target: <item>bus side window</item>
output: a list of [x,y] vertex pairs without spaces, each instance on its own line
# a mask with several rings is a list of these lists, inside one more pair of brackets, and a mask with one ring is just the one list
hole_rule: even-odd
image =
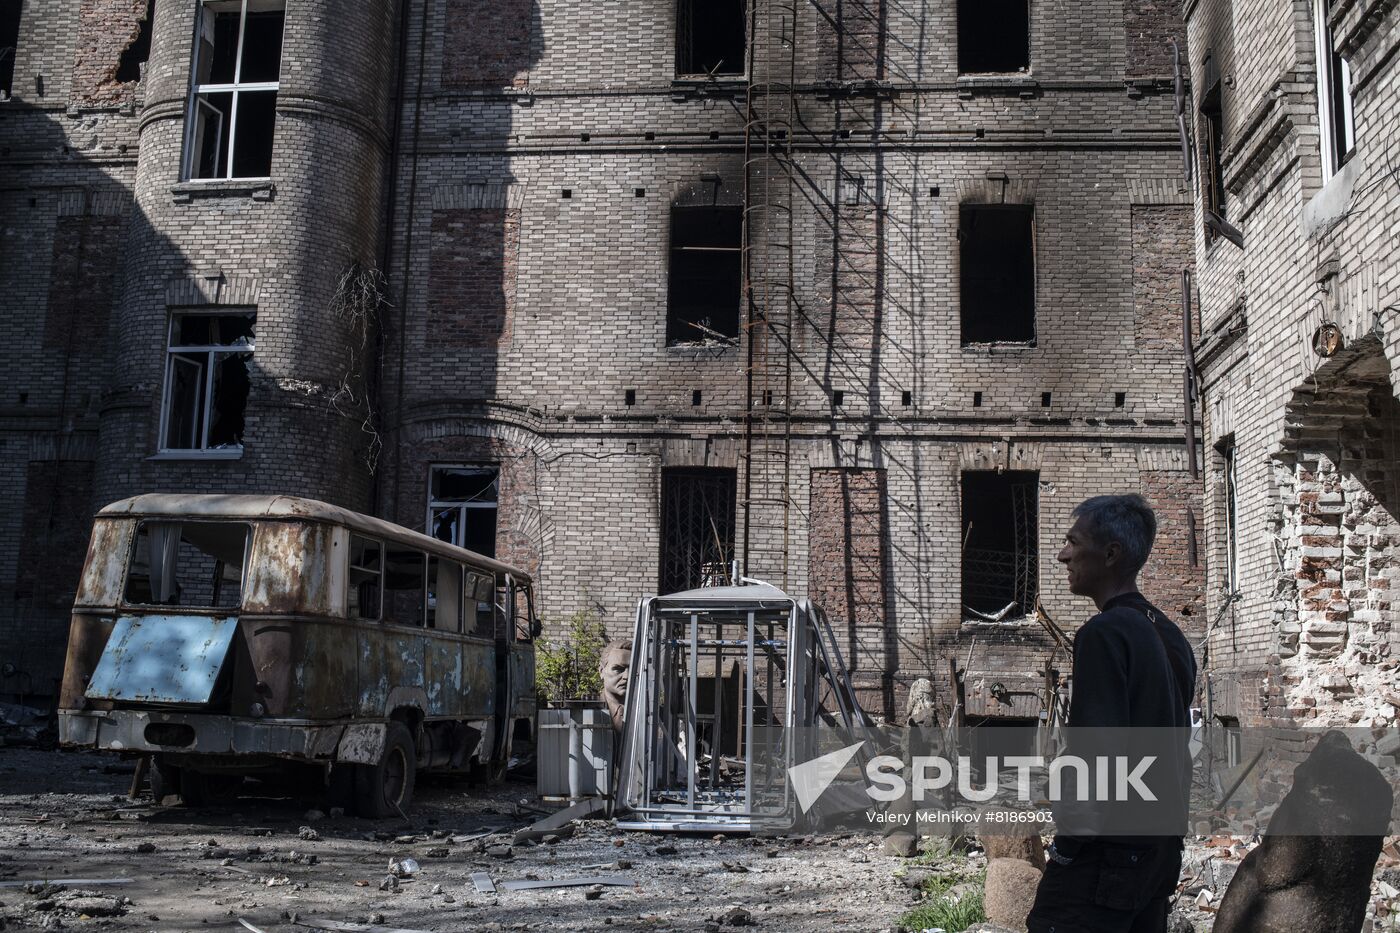
[[455,633],[461,631],[462,566],[455,562],[430,555],[428,566],[428,583],[429,587],[427,600],[428,628]]
[[350,618],[377,621],[381,614],[380,592],[382,572],[381,554],[382,550],[380,542],[352,534],[350,545],[348,583],[348,603]]
[[532,640],[531,627],[531,605],[527,587],[517,585],[513,592],[514,602],[514,640],[518,642],[528,642]]
[[473,571],[468,571],[468,580],[469,604],[473,607],[472,634],[485,638],[494,638],[494,583],[491,576]]
[[423,626],[425,606],[425,555],[422,551],[390,547],[386,556],[385,593],[385,616],[389,622],[404,625]]

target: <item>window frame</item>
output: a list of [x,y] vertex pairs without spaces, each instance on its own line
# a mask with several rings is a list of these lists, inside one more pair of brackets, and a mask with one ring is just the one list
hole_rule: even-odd
[[[673,66],[674,80],[681,83],[701,81],[744,81],[748,75],[749,69],[751,6],[757,0],[743,0],[742,21],[743,37],[738,71],[716,71],[712,73],[703,70],[687,69],[681,66],[693,63],[694,50],[693,28],[683,21],[688,7],[692,21],[697,7],[703,6],[699,0],[677,0],[674,4],[674,29],[673,34],[674,56]],[[692,36],[687,43],[682,37],[688,30]]]
[[[382,623],[384,619],[383,610],[384,601],[385,557],[386,549],[385,542],[379,538],[358,533],[350,529],[346,557],[346,601],[345,606],[347,619],[353,622]],[[357,585],[352,578],[351,571],[356,567],[352,562],[356,538],[374,544],[378,549],[378,568],[375,572],[379,581],[376,588],[378,599],[377,613],[373,618],[352,614],[351,601],[349,597],[351,589]]]
[[[427,481],[427,501],[424,533],[435,538],[434,529],[435,512],[447,509],[456,509],[459,513],[453,540],[444,542],[465,550],[466,509],[494,510],[498,521],[501,501],[500,485],[502,473],[499,463],[443,463],[429,465]],[[437,471],[464,470],[494,474],[495,498],[490,502],[477,501],[465,502],[439,499],[434,496],[434,479]],[[494,560],[495,554],[481,554]]]
[[[1316,92],[1318,110],[1322,181],[1326,183],[1349,161],[1355,150],[1356,142],[1352,76],[1349,62],[1334,50],[1334,35],[1328,19],[1331,0],[1312,0],[1314,27]],[[1338,126],[1337,99],[1341,104],[1341,125]]]
[[[210,447],[208,442],[211,423],[210,413],[213,403],[214,356],[218,355],[256,354],[256,308],[244,306],[207,306],[194,309],[173,308],[167,316],[167,338],[157,447],[158,455],[219,457],[234,453],[241,454],[244,448],[243,442],[221,447]],[[199,400],[201,427],[198,447],[168,447],[168,433],[172,402],[171,396],[175,364],[179,354],[190,354],[205,353]],[[231,317],[244,314],[251,315],[253,319],[253,337],[246,345],[222,344],[175,344],[176,327],[179,320],[189,317]]]
[[[240,519],[141,515],[134,518],[116,605],[121,608],[176,610],[181,614],[192,613],[227,615],[232,612],[241,614],[248,581],[248,574],[255,548],[256,523],[250,520]],[[243,552],[243,564],[240,569],[238,602],[233,605],[198,606],[175,603],[138,602],[128,599],[130,577],[141,539],[142,528],[150,524],[178,525],[181,529],[176,543],[177,555],[180,542],[184,542],[183,529],[184,524],[215,524],[242,525],[246,530]]]
[[1227,595],[1233,596],[1238,590],[1239,583],[1238,550],[1239,546],[1238,503],[1238,458],[1236,445],[1232,436],[1224,442],[1220,449],[1223,467],[1222,499],[1225,539],[1225,582]]
[[[186,182],[213,183],[241,180],[270,180],[271,174],[263,176],[238,176],[233,173],[239,98],[245,92],[267,92],[280,93],[280,57],[277,81],[240,82],[244,44],[250,0],[199,0],[196,12],[190,78],[189,100],[186,107],[184,148],[181,161],[181,180]],[[213,6],[235,3],[239,5],[239,18],[238,40],[234,55],[234,78],[232,83],[199,84],[204,18]],[[219,128],[220,140],[227,129],[229,142],[221,171],[209,177],[200,177],[195,174],[195,154],[197,146],[196,118],[203,95],[230,93],[232,97],[226,125]],[[284,14],[282,38],[285,42],[285,18],[286,4],[283,0],[268,5],[279,7]],[[251,0],[261,5],[268,0]]]
[[[668,349],[693,347],[713,341],[724,347],[738,346],[744,325],[744,225],[746,221],[742,204],[725,203],[721,204],[671,204],[668,211],[668,228],[666,270],[667,293],[665,327],[665,345]],[[737,265],[737,292],[734,308],[734,334],[725,334],[715,327],[702,328],[691,321],[682,317],[678,308],[674,306],[673,282],[676,275],[677,257],[688,254],[718,254],[731,258]],[[698,246],[676,245],[677,215],[686,211],[734,212],[738,221],[738,236],[734,246]],[[715,304],[713,308],[717,310],[722,306]]]

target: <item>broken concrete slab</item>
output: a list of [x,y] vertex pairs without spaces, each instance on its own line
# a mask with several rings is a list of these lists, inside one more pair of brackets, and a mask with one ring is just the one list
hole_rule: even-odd
[[475,888],[479,893],[494,894],[497,890],[494,882],[488,873],[480,871],[471,873],[471,880]]
[[547,816],[525,828],[517,831],[513,837],[513,845],[519,846],[532,842],[542,841],[546,835],[555,835],[565,838],[573,832],[572,825],[574,821],[584,819],[606,810],[607,802],[596,798],[590,798],[579,802]]

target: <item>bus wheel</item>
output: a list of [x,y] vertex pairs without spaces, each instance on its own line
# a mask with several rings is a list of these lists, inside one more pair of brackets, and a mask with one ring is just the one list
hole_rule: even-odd
[[416,773],[416,755],[412,737],[407,727],[399,722],[389,722],[383,755],[379,764],[359,766],[356,778],[356,802],[359,815],[370,818],[381,818],[404,814],[412,798]]

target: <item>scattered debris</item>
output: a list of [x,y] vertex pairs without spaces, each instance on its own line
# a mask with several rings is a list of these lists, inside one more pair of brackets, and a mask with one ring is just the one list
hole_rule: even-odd
[[254,925],[244,918],[241,917],[237,918],[240,925],[241,925],[252,933],[265,933],[267,932]]
[[[88,885],[114,885],[135,883],[133,878],[110,878],[106,879],[84,878],[73,879],[65,878],[60,883],[65,886]],[[9,880],[0,882],[0,888],[27,888],[32,885],[39,886],[57,884],[46,880]]]
[[[295,920],[296,924],[316,929],[335,931],[339,933],[430,933],[430,931],[406,928],[391,927],[379,924],[363,924],[315,918],[305,918],[299,917]],[[382,915],[375,914],[375,919],[382,919]]]
[[411,877],[420,871],[420,865],[414,858],[403,858],[389,861],[388,871],[390,875],[396,878],[402,878]]
[[514,834],[513,844],[518,846],[531,842],[542,841],[545,836],[552,835],[565,838],[573,832],[572,823],[577,820],[585,819],[606,809],[606,801],[596,798],[589,798],[551,814]]
[[497,890],[495,884],[488,873],[480,871],[471,873],[471,880],[478,893],[495,894]]
[[298,836],[301,840],[308,841],[317,841],[321,839],[320,833],[310,826],[301,826],[298,831]]
[[504,881],[499,884],[500,889],[511,891],[537,890],[584,886],[610,886],[631,887],[636,883],[633,879],[617,876],[586,876],[570,879],[538,880],[516,880]]

